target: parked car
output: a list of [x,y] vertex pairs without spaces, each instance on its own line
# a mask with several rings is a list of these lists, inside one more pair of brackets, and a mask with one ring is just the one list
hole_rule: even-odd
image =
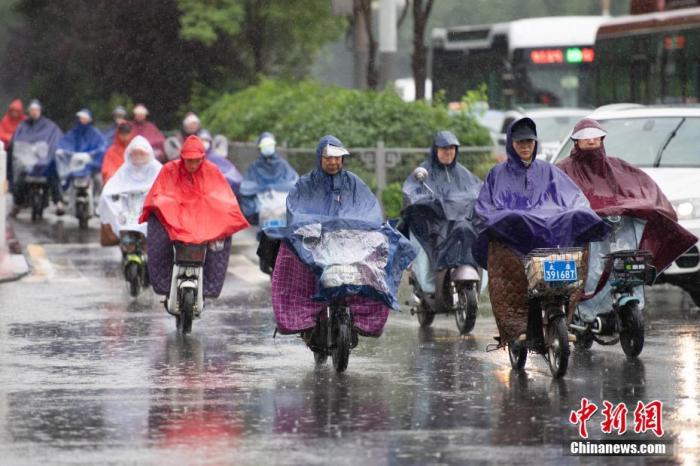
[[[599,121],[608,133],[605,142],[607,155],[620,158],[642,169],[657,183],[674,207],[681,225],[700,238],[700,151],[697,144],[700,131],[700,107],[642,107],[636,106],[616,109],[604,108],[595,111],[589,116]],[[700,253],[697,244],[675,261],[658,280],[679,286],[689,293],[696,305],[700,306]],[[551,162],[556,163],[568,157],[573,143],[567,136],[567,139]]]
[[537,125],[538,139],[538,155],[551,162],[552,157],[556,155],[561,144],[578,121],[592,113],[593,109],[571,108],[544,108],[511,110],[505,113],[497,143],[499,151],[505,154],[505,143],[507,130],[511,123],[519,118],[526,117],[532,118]]

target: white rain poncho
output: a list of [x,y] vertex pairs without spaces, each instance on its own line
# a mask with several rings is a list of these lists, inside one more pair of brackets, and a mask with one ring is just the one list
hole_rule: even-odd
[[[98,210],[102,224],[109,224],[116,236],[122,230],[136,230],[146,235],[146,223],[138,224],[138,218],[141,214],[144,198],[151,188],[160,171],[162,164],[156,160],[153,148],[145,138],[139,135],[132,140],[125,150],[125,162],[108,181],[101,194]],[[149,154],[147,162],[143,165],[134,165],[131,154],[136,149],[140,149],[145,151]]]

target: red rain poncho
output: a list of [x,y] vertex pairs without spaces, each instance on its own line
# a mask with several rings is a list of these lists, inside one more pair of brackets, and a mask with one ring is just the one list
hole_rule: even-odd
[[[11,102],[6,113],[0,121],[0,140],[4,145],[5,149],[7,149],[15,131],[19,125],[26,117],[24,114],[23,106],[21,100],[17,99]],[[21,115],[16,119],[11,118],[10,113],[11,110],[17,110]]]
[[133,131],[128,140],[125,144],[119,138],[118,130],[115,134],[112,145],[108,149],[105,154],[102,164],[101,170],[104,186],[109,180],[123,164],[125,159],[124,154],[127,146],[134,136]]
[[[217,167],[206,159],[192,175],[187,171],[182,158],[165,164],[145,200],[140,222],[146,222],[152,213],[156,215],[168,234],[171,240],[189,243],[202,243],[225,238],[249,226],[228,183]],[[199,150],[200,145],[202,157],[204,157],[204,148],[198,137],[192,136],[183,144],[182,152],[192,150],[192,146]]]
[[[690,248],[698,239],[678,224],[676,214],[671,204],[655,182],[642,170],[618,158],[606,156],[604,145],[596,150],[582,151],[574,144],[570,157],[559,163],[558,167],[568,175],[579,187],[587,197],[593,210],[601,217],[619,215],[647,220],[639,247],[640,249],[650,251],[653,255],[653,263],[659,273],[672,264],[674,260]],[[584,119],[575,126],[574,133],[585,128],[601,128],[595,120]]]

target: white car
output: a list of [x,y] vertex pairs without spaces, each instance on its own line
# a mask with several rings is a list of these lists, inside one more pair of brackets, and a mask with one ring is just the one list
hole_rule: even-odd
[[[618,109],[602,108],[589,115],[603,126],[608,133],[605,142],[606,153],[624,160],[644,170],[658,185],[673,205],[681,225],[700,238],[700,147],[697,142],[700,131],[700,108],[686,107],[649,107],[631,106]],[[700,253],[697,244],[668,267],[658,282],[667,282],[681,287],[689,293],[696,305],[700,306]],[[573,143],[569,138],[551,162],[556,163],[568,157]]]
[[576,123],[590,114],[593,110],[578,108],[553,108],[549,107],[523,110],[513,110],[506,113],[502,123],[501,134],[498,143],[500,149],[505,152],[506,131],[512,122],[523,117],[528,117],[534,120],[537,126],[538,140],[538,152],[545,160],[549,161],[557,154],[562,142],[567,136]]

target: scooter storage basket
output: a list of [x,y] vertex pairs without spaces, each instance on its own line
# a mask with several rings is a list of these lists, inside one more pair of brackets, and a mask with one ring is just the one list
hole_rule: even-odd
[[[581,248],[549,248],[545,249],[536,249],[529,253],[524,259],[525,270],[528,281],[528,286],[530,290],[542,290],[550,288],[576,287],[581,287],[585,278],[584,265],[584,250]],[[546,268],[553,268],[554,263],[565,263],[567,270],[558,270],[556,274],[551,270],[547,272]],[[569,264],[573,261],[575,264],[575,274],[574,269],[568,270]],[[551,278],[557,276],[552,280],[546,280],[546,272]]]

